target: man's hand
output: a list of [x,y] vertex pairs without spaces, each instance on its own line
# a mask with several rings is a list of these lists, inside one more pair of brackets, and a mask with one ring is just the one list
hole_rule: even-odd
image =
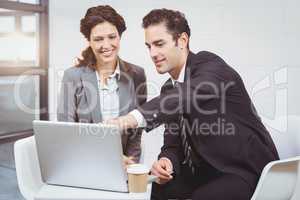
[[159,184],[164,184],[173,179],[173,176],[171,175],[173,172],[173,166],[171,162],[168,158],[162,157],[164,158],[160,158],[157,162],[156,160],[152,166],[151,170],[151,174],[152,174],[158,177],[157,181],[155,181]]
[[128,157],[124,155],[123,156],[123,165],[125,169],[126,170],[129,164],[130,165],[136,163],[133,161],[133,157],[129,156],[131,157]]
[[133,115],[129,114],[127,114],[127,115],[112,119],[107,120],[102,123],[106,124],[110,124],[118,126],[121,130],[125,130],[131,128],[137,128],[138,124],[138,123]]

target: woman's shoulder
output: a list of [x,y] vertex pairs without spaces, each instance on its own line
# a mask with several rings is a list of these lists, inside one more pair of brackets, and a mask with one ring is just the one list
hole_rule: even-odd
[[144,68],[138,65],[122,60],[122,61],[126,67],[130,69],[131,72],[135,75],[145,76],[144,75],[145,73]]
[[80,79],[81,75],[86,69],[87,68],[83,66],[81,67],[74,66],[67,68],[64,72],[64,77],[68,78],[69,79],[75,80]]

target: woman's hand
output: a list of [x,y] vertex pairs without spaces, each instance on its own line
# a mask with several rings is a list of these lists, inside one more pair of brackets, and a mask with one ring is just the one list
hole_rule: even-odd
[[134,159],[132,156],[128,157],[124,155],[123,156],[123,165],[126,170],[129,164],[130,165],[136,163],[132,160]]

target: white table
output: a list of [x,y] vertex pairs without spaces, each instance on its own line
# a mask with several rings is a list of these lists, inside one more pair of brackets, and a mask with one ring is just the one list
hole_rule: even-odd
[[147,191],[146,193],[124,193],[105,191],[88,189],[69,187],[57,186],[44,184],[42,187],[35,196],[35,200],[87,200],[85,199],[94,200],[150,200],[151,190],[151,184],[148,184]]

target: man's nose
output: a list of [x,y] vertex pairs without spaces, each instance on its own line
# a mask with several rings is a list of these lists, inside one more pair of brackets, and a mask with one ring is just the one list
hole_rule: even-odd
[[151,48],[150,51],[150,55],[152,59],[156,59],[158,54],[158,52],[156,48]]

